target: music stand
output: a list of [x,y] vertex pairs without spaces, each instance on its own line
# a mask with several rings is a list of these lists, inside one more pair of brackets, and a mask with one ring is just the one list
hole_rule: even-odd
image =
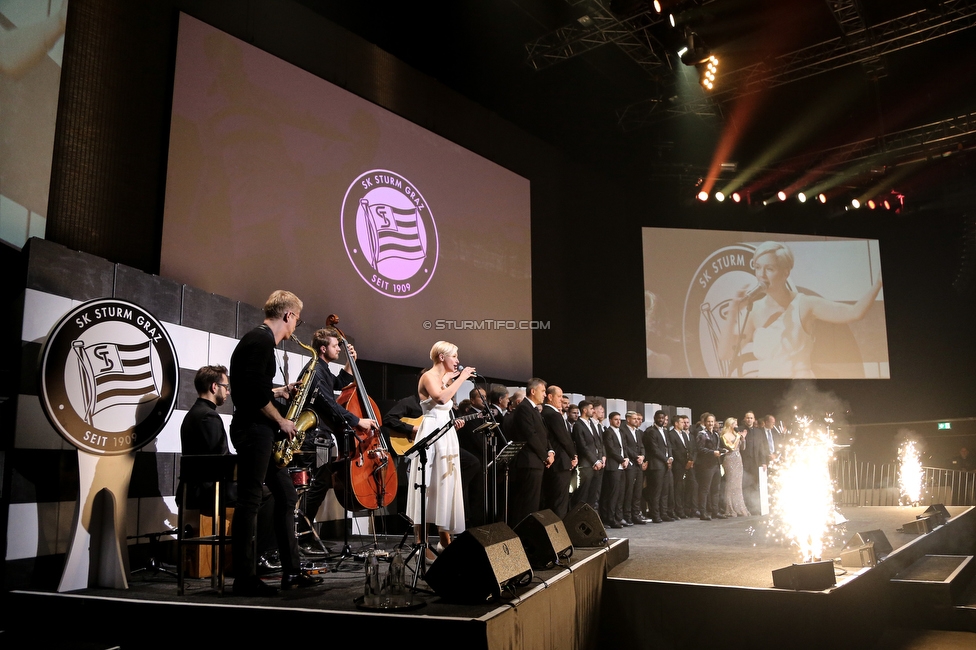
[[421,528],[420,542],[414,544],[410,553],[404,563],[408,564],[411,558],[419,554],[411,590],[415,592],[420,591],[417,587],[417,583],[421,575],[426,576],[426,555],[429,544],[427,540],[427,504],[426,500],[427,484],[426,480],[428,452],[429,448],[449,430],[454,426],[454,419],[452,419],[439,428],[418,441],[403,454],[404,458],[417,452],[420,471],[421,482],[411,487],[415,489],[420,489],[421,520],[420,524]]
[[509,493],[509,467],[510,463],[518,454],[527,443],[510,441],[506,444],[498,454],[487,466],[492,467],[497,463],[503,465],[504,469],[504,497],[503,501],[504,513],[504,520],[507,524]]

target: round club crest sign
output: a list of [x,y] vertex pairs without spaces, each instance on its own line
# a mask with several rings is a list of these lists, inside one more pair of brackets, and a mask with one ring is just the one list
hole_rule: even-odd
[[343,201],[341,216],[341,228],[344,245],[350,260],[362,279],[377,292],[393,298],[406,298],[420,293],[432,278],[437,264],[439,247],[436,227],[428,204],[418,189],[403,176],[387,170],[371,170],[361,175],[349,186]]
[[172,341],[160,323],[143,308],[125,301],[113,299],[97,299],[85,303],[68,312],[54,327],[42,351],[40,378],[40,398],[46,415],[62,437],[81,450],[100,455],[123,454],[140,448],[153,440],[168,420],[175,405],[178,388],[179,367]]

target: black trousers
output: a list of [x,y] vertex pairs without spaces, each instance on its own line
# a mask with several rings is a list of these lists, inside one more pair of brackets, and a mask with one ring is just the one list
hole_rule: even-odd
[[544,507],[550,509],[561,519],[565,517],[568,512],[570,500],[569,486],[572,476],[572,470],[557,470],[551,467],[544,470],[543,485]]
[[269,427],[254,425],[237,428],[231,426],[231,437],[237,452],[238,470],[238,498],[234,518],[232,541],[235,579],[256,577],[256,562],[255,539],[258,515],[261,504],[264,484],[270,491],[274,502],[272,520],[283,572],[294,573],[299,570],[299,558],[297,542],[294,532],[294,516],[297,494],[287,470],[280,469],[273,463],[272,450],[274,432]]
[[540,468],[518,468],[512,468],[511,475],[510,505],[508,523],[512,528],[530,514],[539,510],[541,505],[543,476],[544,470]]
[[699,485],[698,494],[698,505],[702,516],[708,514],[715,515],[719,513],[720,476],[719,468],[719,464],[707,466],[696,466],[696,477]]
[[606,525],[616,524],[623,519],[623,505],[625,470],[615,469],[604,469],[603,474],[603,485],[600,500],[600,517]]
[[690,469],[676,469],[673,465],[672,469],[673,479],[673,490],[674,512],[680,516],[692,516],[696,510],[698,510],[697,504],[698,500],[698,485],[694,468]]

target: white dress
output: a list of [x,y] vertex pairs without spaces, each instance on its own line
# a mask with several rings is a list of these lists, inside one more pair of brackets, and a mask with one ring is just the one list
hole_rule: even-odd
[[[427,473],[427,524],[433,523],[441,530],[456,534],[465,531],[462,487],[459,457],[460,449],[456,431],[452,426],[433,446],[428,452]],[[452,420],[450,404],[443,405],[437,404],[430,398],[420,403],[425,413],[415,441],[421,440]],[[408,488],[406,513],[417,526],[421,523],[420,490],[412,488],[421,481],[419,454],[409,456]]]
[[[782,313],[764,323],[757,323],[753,339],[752,349],[758,363],[758,378],[813,378],[811,357],[814,341],[812,334],[805,329],[800,317],[802,302],[808,298],[803,294],[797,293]],[[767,297],[763,297],[757,304],[753,318],[762,314],[774,313],[778,307]]]

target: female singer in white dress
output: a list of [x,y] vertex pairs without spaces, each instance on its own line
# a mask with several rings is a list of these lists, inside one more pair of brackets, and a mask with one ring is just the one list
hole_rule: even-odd
[[[429,451],[426,473],[427,488],[427,522],[437,525],[439,537],[439,548],[446,548],[450,543],[452,534],[463,532],[465,528],[461,472],[459,458],[460,451],[457,433],[453,426],[437,440]],[[439,340],[431,349],[430,356],[433,366],[422,375],[418,387],[424,416],[415,441],[420,441],[452,420],[453,397],[462,383],[474,374],[475,368],[467,367],[458,371],[458,346]],[[411,488],[420,482],[420,464],[417,456],[412,456],[408,477],[407,514],[415,523],[415,532],[418,544],[425,533],[421,527],[420,490]]]
[[[793,253],[784,243],[766,242],[756,247],[751,264],[758,284],[751,292],[747,284],[734,295],[719,341],[719,358],[730,362],[748,342],[752,342],[753,355],[757,358],[758,377],[793,378],[814,378],[810,355],[813,349],[813,324],[817,320],[838,324],[854,322],[865,316],[881,290],[882,282],[880,276],[864,296],[854,304],[847,304],[797,292],[788,282],[794,263]],[[748,313],[740,333],[736,332],[741,310],[754,302]]]

